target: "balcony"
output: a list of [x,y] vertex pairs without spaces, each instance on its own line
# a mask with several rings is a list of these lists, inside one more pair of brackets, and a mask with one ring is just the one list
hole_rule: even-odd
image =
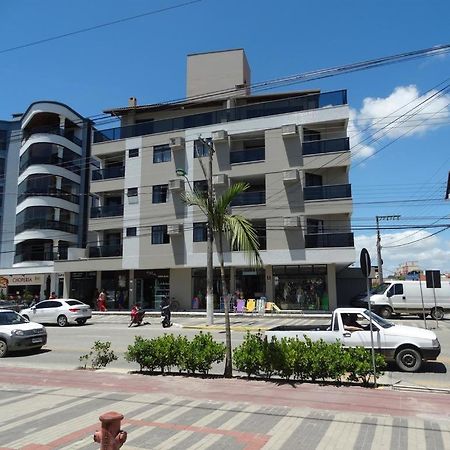
[[231,204],[232,207],[239,206],[245,206],[265,204],[265,191],[253,191],[249,192],[243,192],[236,197]]
[[110,244],[108,245],[104,245],[92,247],[89,247],[89,258],[113,257],[121,257],[123,253],[122,244]]
[[313,186],[309,186],[304,188],[304,201],[315,200],[335,199],[340,198],[351,198],[351,184],[343,184],[341,185],[333,185]]
[[93,218],[97,218],[114,217],[123,216],[124,207],[123,204],[121,205],[111,205],[99,207],[95,207],[91,208],[90,217]]
[[92,173],[92,181],[97,181],[116,178],[123,178],[125,175],[125,166],[114,166],[116,167],[111,167],[107,168],[94,170]]
[[173,131],[235,121],[314,109],[333,106],[338,106],[347,104],[347,93],[345,89],[340,91],[328,92],[319,94],[303,95],[296,97],[252,104],[238,107],[179,117],[148,122],[98,131],[94,131],[93,142],[96,143],[133,137]]
[[17,254],[14,257],[14,264],[19,263],[31,261],[53,261],[57,258],[57,253],[51,252],[45,252],[41,251],[43,252],[28,252]]
[[70,202],[75,204],[79,204],[80,202],[79,196],[59,189],[49,189],[42,191],[37,192],[29,191],[23,193],[18,196],[18,205],[27,198],[30,197],[37,197],[48,196],[62,199]]
[[[69,160],[64,160],[63,158],[59,158],[55,155],[49,155],[47,156],[31,157],[27,160],[20,164],[19,174],[21,174],[29,167],[33,165],[54,165],[68,170],[79,175],[81,170],[81,168],[79,164]],[[79,161],[79,158],[76,160]]]
[[41,219],[32,219],[25,222],[21,224],[16,227],[16,234],[20,233],[27,230],[34,230],[38,229],[43,230],[57,230],[65,232],[72,234],[78,234],[78,226],[72,224],[54,220],[50,220],[43,218]]
[[305,234],[305,248],[315,248],[338,247],[354,247],[354,240],[353,233],[320,233],[316,234]]
[[244,163],[256,161],[265,161],[265,147],[261,148],[255,148],[243,150],[235,151],[230,151],[230,164]]
[[82,141],[74,135],[74,131],[70,129],[64,129],[59,127],[53,126],[38,126],[40,127],[35,127],[24,131],[24,142],[30,138],[34,134],[51,134],[58,135],[64,137],[77,145],[81,147],[82,145]]
[[338,139],[334,139],[324,140],[305,142],[303,144],[303,155],[308,155],[330,153],[334,152],[349,151],[350,148],[349,143],[349,138],[340,138]]

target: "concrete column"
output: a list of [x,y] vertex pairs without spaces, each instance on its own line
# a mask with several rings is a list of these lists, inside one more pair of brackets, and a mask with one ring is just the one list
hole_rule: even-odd
[[132,304],[133,306],[136,302],[136,295],[134,285],[134,277],[135,277],[133,268],[129,271],[129,278],[128,297],[128,305],[126,305],[130,310]]
[[70,298],[70,277],[71,273],[69,272],[64,272],[64,278],[63,297],[66,298]]
[[337,300],[336,277],[336,268],[335,264],[327,264],[327,284],[329,300],[329,307],[330,311],[334,310],[337,306]]
[[272,267],[271,265],[267,265],[266,267],[265,265],[265,286],[266,284],[265,291],[265,295],[268,301],[274,301],[274,287],[272,271]]
[[65,128],[65,117],[61,116],[59,116],[60,128],[63,129]]
[[102,289],[101,280],[101,271],[97,271],[96,276],[96,288],[100,291]]

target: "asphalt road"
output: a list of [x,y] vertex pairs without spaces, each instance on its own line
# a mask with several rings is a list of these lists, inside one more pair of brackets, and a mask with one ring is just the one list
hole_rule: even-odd
[[[47,326],[48,342],[41,352],[17,353],[11,354],[0,360],[0,367],[20,367],[32,369],[73,369],[80,366],[80,356],[88,353],[95,341],[110,341],[114,351],[120,358],[109,366],[107,370],[122,372],[139,369],[136,365],[128,363],[123,357],[128,345],[132,344],[136,335],[152,338],[167,332],[186,335],[191,338],[202,329],[210,331],[216,340],[224,342],[223,317],[216,318],[214,327],[205,327],[205,317],[174,317],[175,324],[169,331],[162,328],[157,317],[149,317],[146,324],[140,327],[128,328],[128,318],[124,316],[96,316],[84,326],[71,326],[64,328],[53,326]],[[437,361],[426,363],[418,373],[409,373],[401,372],[391,364],[379,382],[397,386],[412,386],[425,389],[450,389],[450,319],[439,321],[439,328],[434,329],[441,343],[442,352]],[[236,316],[232,318],[232,343],[234,347],[241,343],[247,329],[255,331],[277,325],[298,323],[307,324],[327,323],[329,319],[262,317],[255,316],[249,317]],[[406,325],[423,327],[423,320],[405,318],[394,322]],[[212,370],[216,373],[221,373],[222,368],[218,366]],[[436,327],[435,322],[428,322],[428,328]]]

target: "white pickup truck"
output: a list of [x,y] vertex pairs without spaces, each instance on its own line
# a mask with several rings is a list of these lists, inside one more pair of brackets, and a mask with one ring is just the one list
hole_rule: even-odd
[[295,338],[302,339],[306,336],[314,341],[322,339],[326,342],[333,343],[337,340],[341,341],[345,347],[355,347],[360,346],[371,349],[370,314],[372,318],[373,339],[375,350],[383,355],[386,360],[394,361],[401,370],[409,372],[414,372],[419,370],[424,360],[436,360],[441,350],[440,344],[434,332],[420,328],[394,324],[363,308],[338,308],[333,312],[331,325],[305,326],[279,326],[268,330],[264,333],[269,340],[274,336],[278,339],[287,338]]

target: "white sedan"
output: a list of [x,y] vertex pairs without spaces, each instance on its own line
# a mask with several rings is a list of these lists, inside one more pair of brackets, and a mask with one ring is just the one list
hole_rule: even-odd
[[77,323],[81,325],[85,324],[87,320],[92,317],[92,311],[90,306],[74,299],[50,299],[37,303],[36,305],[26,309],[22,309],[19,313],[28,320],[39,323],[55,323],[61,327],[63,327],[70,323]]

